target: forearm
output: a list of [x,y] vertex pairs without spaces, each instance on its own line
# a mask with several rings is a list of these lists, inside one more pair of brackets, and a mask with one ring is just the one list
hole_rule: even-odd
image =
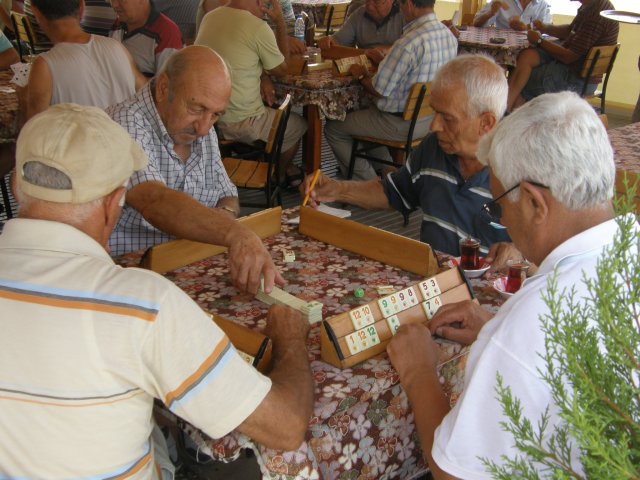
[[336,197],[336,202],[343,202],[363,208],[368,209],[389,209],[390,205],[383,188],[381,181],[376,179],[365,181],[345,181],[339,182],[338,191]]
[[289,451],[297,449],[304,439],[313,409],[313,384],[306,346],[304,340],[289,340],[285,346],[280,345],[274,341],[274,366],[269,376],[272,381],[272,387],[267,396],[253,414],[239,426],[238,430],[260,443],[270,448]]
[[223,209],[231,214],[232,212],[228,210],[233,210],[234,219],[238,217],[240,212],[240,206],[238,197],[223,197],[217,203],[216,207]]
[[432,457],[432,452],[435,431],[450,409],[449,402],[442,389],[435,370],[419,373],[413,378],[402,382],[404,388],[414,413],[415,423],[424,455],[428,462],[433,478],[437,480],[455,478],[440,469]]
[[541,32],[558,38],[563,39],[567,38],[571,31],[570,25],[561,25],[543,24],[543,26],[540,30]]
[[285,58],[285,61],[288,61],[290,57],[288,35],[287,28],[283,17],[281,16],[276,20],[274,20],[276,26],[275,31],[276,41],[279,49],[282,54]]
[[495,14],[490,10],[489,11],[478,17],[479,18],[474,19],[473,25],[476,27],[481,27],[485,25]]

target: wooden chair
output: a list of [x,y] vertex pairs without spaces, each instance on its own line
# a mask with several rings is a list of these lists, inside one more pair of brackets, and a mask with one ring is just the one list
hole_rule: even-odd
[[316,28],[316,39],[320,37],[331,35],[342,26],[347,16],[347,11],[350,3],[341,3],[339,4],[330,5],[325,15],[324,28]]
[[[347,179],[352,179],[356,158],[362,158],[398,167],[403,165],[414,147],[421,143],[422,137],[414,138],[414,130],[418,119],[425,117],[433,113],[428,100],[430,95],[431,83],[417,83],[412,86],[410,91],[402,118],[406,121],[410,121],[409,131],[405,140],[398,141],[394,140],[388,140],[365,136],[353,136],[352,150]],[[383,160],[368,154],[371,149],[375,148],[382,146],[388,147],[393,158],[391,162]]]
[[266,203],[243,203],[243,206],[272,208],[276,199],[278,205],[282,205],[280,182],[280,155],[285,132],[291,108],[291,98],[288,94],[277,111],[272,124],[268,140],[264,149],[263,158],[258,160],[229,157],[223,159],[223,164],[229,177],[236,187],[255,190],[264,190]]
[[[35,55],[47,51],[51,48],[51,44],[44,44],[38,43],[30,21],[26,15],[13,11],[10,12],[11,19],[17,39],[18,52],[22,62],[26,54]],[[23,50],[26,48],[28,52]]]
[[[584,79],[584,82],[581,94],[582,98],[600,98],[600,113],[605,114],[605,100],[608,81],[618,52],[621,44],[607,46],[595,46],[590,49],[584,62],[581,70],[580,77]],[[585,95],[589,84],[589,79],[593,76],[603,76],[604,80],[601,92],[597,91],[591,96]]]

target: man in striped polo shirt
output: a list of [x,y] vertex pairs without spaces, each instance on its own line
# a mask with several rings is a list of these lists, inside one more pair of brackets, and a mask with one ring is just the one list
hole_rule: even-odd
[[133,172],[145,168],[147,161],[143,151],[124,130],[98,108],[61,103],[32,118],[22,130],[17,143],[16,193],[20,205],[19,218],[8,221],[0,238],[0,453],[0,478],[114,478],[145,479],[174,478],[165,443],[152,417],[154,399],[215,439],[235,429],[272,448],[294,450],[302,442],[312,410],[313,388],[305,340],[310,326],[287,307],[271,308],[267,320],[267,332],[273,342],[274,369],[267,378],[244,361],[225,335],[188,296],[168,280],[150,271],[116,266],[107,252],[107,241],[124,202],[125,186]]
[[[461,55],[444,65],[437,73],[432,83],[431,104],[435,112],[431,126],[431,132],[411,155],[404,167],[382,179],[363,181],[337,181],[321,175],[310,195],[310,205],[315,206],[320,202],[345,202],[371,209],[395,209],[406,215],[420,207],[423,213],[420,238],[434,249],[459,256],[459,240],[470,236],[479,239],[481,253],[487,255],[486,261],[493,264],[494,269],[502,268],[510,257],[521,258],[512,246],[504,229],[490,225],[482,214],[482,206],[491,200],[488,170],[476,159],[476,149],[481,137],[493,129],[505,111],[507,92],[507,83],[502,69],[489,57],[478,55]],[[306,194],[309,189],[310,177],[306,177],[301,190]]]

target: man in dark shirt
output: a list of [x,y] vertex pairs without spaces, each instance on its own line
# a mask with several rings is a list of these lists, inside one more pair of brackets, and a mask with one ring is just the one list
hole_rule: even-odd
[[[584,80],[579,77],[580,70],[589,51],[593,46],[614,45],[617,41],[619,26],[617,22],[605,18],[600,15],[601,11],[615,8],[609,0],[577,0],[582,4],[571,24],[558,26],[542,24],[538,21],[534,22],[535,29],[527,32],[528,39],[533,47],[522,51],[517,60],[516,67],[509,79],[509,91],[507,111],[511,111],[531,99],[544,93],[551,93],[566,90],[570,90],[580,94]],[[593,94],[601,78],[595,77],[590,79],[586,94]],[[541,37],[543,33],[559,38],[562,42],[557,44]]]

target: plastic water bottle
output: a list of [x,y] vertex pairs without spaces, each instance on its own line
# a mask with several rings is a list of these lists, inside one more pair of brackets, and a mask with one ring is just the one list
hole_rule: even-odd
[[296,18],[294,26],[294,37],[303,43],[305,43],[305,23],[304,19],[302,15],[298,15]]

